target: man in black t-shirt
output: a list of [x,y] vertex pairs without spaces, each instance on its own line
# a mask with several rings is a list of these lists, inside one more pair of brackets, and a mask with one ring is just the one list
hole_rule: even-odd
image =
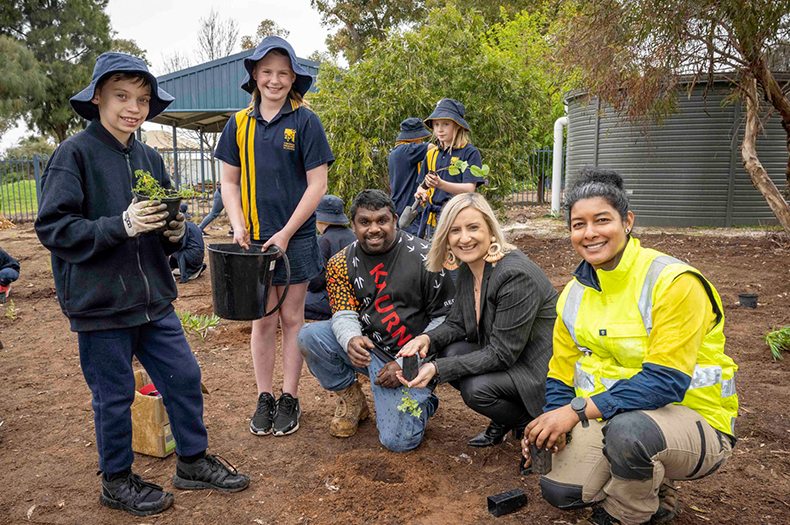
[[440,324],[452,306],[455,290],[449,272],[429,273],[423,265],[430,245],[421,239],[396,229],[397,217],[393,201],[381,190],[364,190],[355,198],[350,211],[352,226],[357,240],[331,258],[328,264],[326,276],[332,320],[308,324],[301,330],[298,339],[300,349],[311,372],[325,389],[338,393],[338,404],[329,432],[336,437],[349,437],[356,432],[359,422],[368,416],[367,402],[356,379],[357,371],[375,379],[371,384],[375,404],[380,442],[390,450],[403,451],[416,448],[421,441],[428,418],[435,412],[439,401],[430,389],[408,389],[408,396],[418,404],[414,413],[399,410],[405,392],[395,374],[402,364],[394,358],[401,346],[414,337]]

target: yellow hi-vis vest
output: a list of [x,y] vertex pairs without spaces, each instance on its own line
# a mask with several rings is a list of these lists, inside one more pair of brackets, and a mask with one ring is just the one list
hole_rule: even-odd
[[723,308],[717,291],[697,270],[683,262],[654,250],[642,248],[638,240],[631,238],[617,267],[618,278],[608,278],[606,271],[598,271],[602,292],[583,285],[575,278],[566,286],[557,304],[557,312],[582,356],[575,364],[573,383],[577,396],[589,397],[611,388],[618,380],[629,378],[640,372],[648,350],[648,338],[653,325],[652,304],[680,274],[689,273],[696,275],[703,284],[717,317],[716,325],[704,336],[690,384],[681,404],[695,410],[713,427],[727,434],[734,435],[734,426],[738,405],[734,379],[738,366],[724,353]]

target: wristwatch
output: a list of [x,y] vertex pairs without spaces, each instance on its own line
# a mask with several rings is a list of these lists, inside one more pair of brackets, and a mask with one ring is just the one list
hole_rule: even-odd
[[578,416],[582,424],[583,429],[589,427],[589,422],[585,412],[587,405],[587,399],[582,397],[575,397],[570,404],[571,407]]

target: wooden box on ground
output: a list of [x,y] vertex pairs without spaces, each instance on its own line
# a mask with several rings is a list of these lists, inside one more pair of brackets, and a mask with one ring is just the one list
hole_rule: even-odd
[[151,379],[144,370],[138,370],[134,373],[135,381],[135,399],[131,407],[132,415],[132,446],[133,452],[158,457],[165,457],[174,452],[175,444],[162,396],[156,397],[141,395],[138,391],[144,386],[151,383]]

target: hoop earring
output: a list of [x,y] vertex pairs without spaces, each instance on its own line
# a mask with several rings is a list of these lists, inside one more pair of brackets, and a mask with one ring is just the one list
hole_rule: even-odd
[[505,256],[501,246],[498,242],[492,242],[485,256],[483,257],[485,261],[492,263],[496,263]]
[[626,236],[627,235],[630,233],[630,229],[626,229],[625,232]]
[[448,244],[445,260],[443,263],[443,267],[449,270],[455,270],[458,268],[457,259],[453,252],[452,252],[450,247]]

